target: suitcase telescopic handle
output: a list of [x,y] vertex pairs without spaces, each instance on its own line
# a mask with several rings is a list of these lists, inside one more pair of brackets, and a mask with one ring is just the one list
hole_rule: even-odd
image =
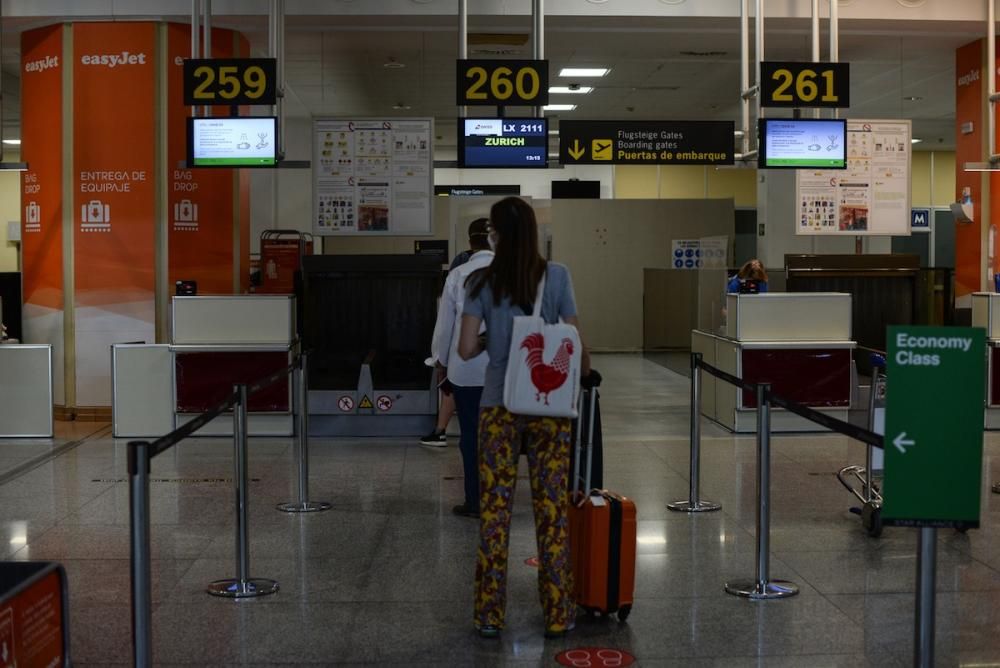
[[593,444],[595,425],[595,415],[598,392],[596,387],[582,391],[578,403],[578,413],[576,435],[572,494],[573,498],[580,491],[581,471],[582,437],[584,429],[584,395],[586,392],[588,403],[587,445],[586,452],[585,475],[583,488],[586,496],[591,489],[592,483],[593,461]]

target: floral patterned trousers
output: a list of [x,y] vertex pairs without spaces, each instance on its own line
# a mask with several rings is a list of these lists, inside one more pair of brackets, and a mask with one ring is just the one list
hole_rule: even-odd
[[479,425],[480,515],[480,540],[476,573],[476,590],[474,622],[477,627],[490,625],[502,628],[505,622],[506,582],[510,526],[517,473],[518,457],[523,445],[528,461],[539,559],[538,586],[546,627],[550,631],[564,630],[574,621],[575,613],[568,527],[569,450],[571,425],[569,419],[515,415],[502,407],[489,407],[481,409]]

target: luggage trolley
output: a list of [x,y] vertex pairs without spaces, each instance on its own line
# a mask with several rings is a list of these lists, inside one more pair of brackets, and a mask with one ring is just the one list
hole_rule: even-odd
[[[878,538],[882,532],[881,510],[883,498],[876,478],[880,478],[883,470],[884,454],[882,450],[866,443],[866,466],[852,465],[838,470],[837,477],[841,484],[861,502],[862,506],[849,508],[851,512],[860,515],[863,526],[869,536]],[[886,387],[885,358],[883,354],[871,353],[870,360],[873,368],[869,401],[867,428],[871,431],[884,436]],[[860,491],[854,484],[860,482]]]

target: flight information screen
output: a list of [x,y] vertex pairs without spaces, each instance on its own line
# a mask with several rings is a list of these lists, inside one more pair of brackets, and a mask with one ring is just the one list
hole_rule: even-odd
[[459,118],[458,123],[458,161],[460,167],[507,168],[547,168],[548,136],[548,126],[546,118]]

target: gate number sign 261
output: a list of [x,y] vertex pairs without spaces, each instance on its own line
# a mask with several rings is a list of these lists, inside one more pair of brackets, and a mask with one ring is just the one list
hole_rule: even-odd
[[458,60],[456,78],[456,105],[491,105],[496,106],[515,105],[538,106],[548,104],[548,60]]
[[850,106],[849,63],[823,63],[766,61],[761,63],[761,107],[812,107],[845,108]]
[[273,105],[276,101],[276,60],[267,58],[235,58],[231,59],[184,59],[184,105]]

